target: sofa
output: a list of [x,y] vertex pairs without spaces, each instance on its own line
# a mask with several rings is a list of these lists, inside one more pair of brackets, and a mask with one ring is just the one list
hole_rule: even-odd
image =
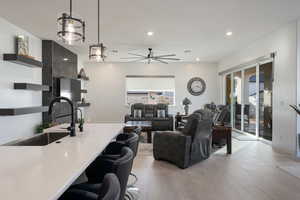
[[162,160],[170,162],[174,164],[180,168],[184,169],[192,165],[208,158],[209,158],[211,152],[212,134],[212,115],[205,110],[202,110],[201,113],[194,113],[188,116],[187,122],[184,127],[181,131],[159,131],[155,132],[154,136],[153,147],[153,155],[156,160]]
[[168,130],[172,131],[173,129],[173,125],[174,121],[173,116],[169,114],[168,109],[168,105],[166,104],[158,104],[154,105],[152,104],[148,104],[136,103],[131,106],[131,112],[125,116],[125,123],[129,121],[151,121],[152,123],[152,131],[168,131]]

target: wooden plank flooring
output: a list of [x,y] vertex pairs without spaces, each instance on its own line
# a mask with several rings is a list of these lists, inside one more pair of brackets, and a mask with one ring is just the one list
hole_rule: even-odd
[[225,149],[221,149],[210,157],[209,159],[184,170],[182,170],[171,164],[161,161],[155,161],[151,155],[138,155],[135,160],[133,172],[138,175],[139,179],[137,186],[141,189],[141,200],[237,200],[300,200],[300,179],[289,174],[277,167],[281,163],[292,161],[286,156],[275,153],[270,146],[261,142],[244,142],[233,140],[233,153],[230,157],[225,155]]

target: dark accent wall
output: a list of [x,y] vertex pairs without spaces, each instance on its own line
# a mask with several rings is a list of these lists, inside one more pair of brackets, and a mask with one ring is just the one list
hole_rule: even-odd
[[[44,65],[42,71],[42,79],[43,85],[47,85],[51,86],[51,92],[43,92],[43,105],[48,106],[51,100],[56,97],[57,93],[57,78],[63,77],[75,79],[77,78],[78,71],[77,70],[78,59],[76,54],[60,45],[54,41],[50,40],[42,40],[42,57]],[[54,115],[66,114],[71,112],[69,108],[66,103],[57,103],[53,111]],[[47,113],[43,113],[43,122],[46,123],[51,122],[51,118]],[[55,121],[60,123],[69,122],[69,117],[63,117],[65,118],[60,118]]]

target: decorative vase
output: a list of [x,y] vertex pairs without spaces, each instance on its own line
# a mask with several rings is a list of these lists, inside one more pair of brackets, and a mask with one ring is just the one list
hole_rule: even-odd
[[188,115],[189,107],[189,105],[193,104],[192,103],[187,97],[183,99],[185,100],[182,101],[182,105],[184,105],[185,115]]
[[189,107],[189,105],[185,105],[184,107],[185,113],[185,115],[188,115]]

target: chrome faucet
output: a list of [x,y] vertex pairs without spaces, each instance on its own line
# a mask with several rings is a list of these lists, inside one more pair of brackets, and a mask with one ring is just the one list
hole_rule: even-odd
[[[52,113],[53,107],[56,102],[60,102],[60,100],[64,100],[64,101],[68,102],[71,108],[71,120],[70,127],[68,127],[68,129],[70,132],[70,136],[72,137],[76,136],[75,125],[74,111],[74,107],[73,102],[69,99],[65,97],[57,97],[53,99],[50,103],[48,113],[50,116]],[[64,116],[68,116],[70,115],[66,115]]]

